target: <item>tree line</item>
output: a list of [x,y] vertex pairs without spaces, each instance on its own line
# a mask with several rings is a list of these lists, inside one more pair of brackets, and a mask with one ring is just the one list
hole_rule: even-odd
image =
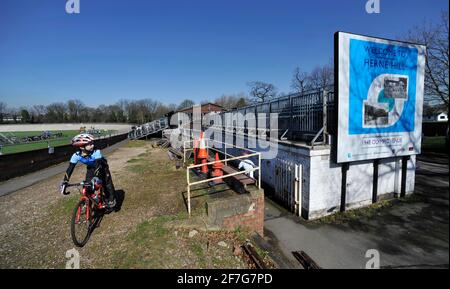
[[47,105],[35,105],[30,107],[8,108],[5,102],[0,102],[0,123],[71,123],[75,122],[112,123],[145,123],[164,116],[168,112],[177,110],[192,105],[194,101],[185,100],[178,106],[174,104],[165,105],[158,101],[152,99],[130,100],[123,100],[111,105],[101,105],[97,107],[88,107],[81,100],[76,99],[65,102],[58,102]]

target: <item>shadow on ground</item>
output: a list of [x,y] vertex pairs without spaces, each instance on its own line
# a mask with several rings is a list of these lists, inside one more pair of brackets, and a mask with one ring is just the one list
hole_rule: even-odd
[[116,190],[116,203],[115,212],[119,212],[121,210],[123,203],[125,199],[125,191],[121,189],[122,190]]

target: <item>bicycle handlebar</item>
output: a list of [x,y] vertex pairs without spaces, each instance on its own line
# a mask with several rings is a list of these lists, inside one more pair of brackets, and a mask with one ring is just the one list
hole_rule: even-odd
[[68,187],[83,186],[90,187],[93,185],[89,184],[91,183],[85,182],[84,181],[79,183],[66,184],[65,186],[66,188]]

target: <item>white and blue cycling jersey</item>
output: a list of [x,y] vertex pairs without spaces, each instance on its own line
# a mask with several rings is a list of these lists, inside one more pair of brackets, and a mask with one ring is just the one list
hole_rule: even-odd
[[80,151],[78,151],[72,155],[71,160],[70,158],[70,163],[75,164],[76,164],[79,162],[80,162],[88,166],[94,166],[97,159],[99,159],[103,158],[102,154],[101,154],[100,150],[95,150],[93,153],[87,156],[82,156]]

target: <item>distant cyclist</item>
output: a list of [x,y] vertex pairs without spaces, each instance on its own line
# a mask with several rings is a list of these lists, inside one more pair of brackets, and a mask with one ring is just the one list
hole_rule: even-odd
[[65,189],[76,165],[79,161],[87,166],[86,181],[89,182],[95,177],[99,178],[104,185],[105,193],[107,201],[107,207],[110,209],[114,208],[116,204],[115,195],[115,191],[108,165],[106,160],[98,149],[94,150],[94,135],[83,133],[75,136],[72,140],[72,145],[78,148],[78,151],[73,154],[70,160],[70,162],[65,174],[63,182],[61,184],[61,194],[65,195],[68,194]]

